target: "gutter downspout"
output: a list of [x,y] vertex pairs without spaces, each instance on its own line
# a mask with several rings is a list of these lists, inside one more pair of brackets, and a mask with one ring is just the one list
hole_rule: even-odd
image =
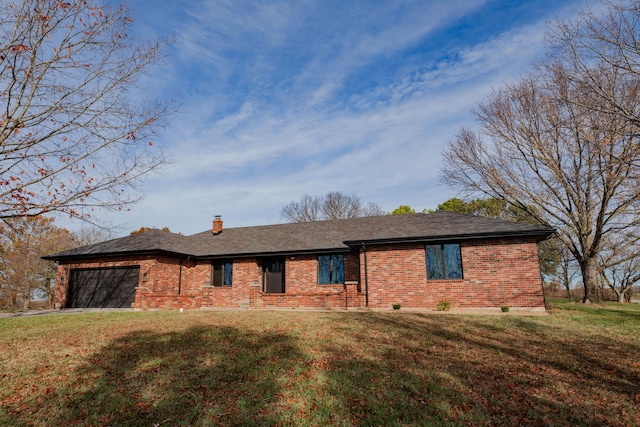
[[363,253],[364,257],[365,289],[365,307],[369,308],[368,307],[369,303],[368,286],[369,285],[368,280],[368,275],[367,256],[366,247],[363,241],[362,243]]

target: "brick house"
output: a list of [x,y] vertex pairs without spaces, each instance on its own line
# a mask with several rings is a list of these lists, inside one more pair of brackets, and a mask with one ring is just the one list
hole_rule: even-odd
[[58,263],[54,303],[59,307],[133,307],[137,309],[216,308],[324,308],[345,309],[365,307],[389,309],[397,302],[404,308],[434,309],[441,300],[449,300],[453,308],[494,308],[506,305],[512,308],[545,309],[537,244],[554,233],[551,228],[441,211],[428,214],[413,214],[222,229],[222,219],[216,217],[210,230],[189,237],[161,230],[152,230],[47,256]]

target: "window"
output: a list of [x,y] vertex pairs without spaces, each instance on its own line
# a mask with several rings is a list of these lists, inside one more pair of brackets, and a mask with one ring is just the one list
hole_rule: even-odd
[[441,244],[437,245],[427,245],[426,248],[427,275],[428,279],[459,279],[463,278],[462,271],[461,253],[459,244]]
[[232,286],[232,278],[233,266],[232,262],[214,262],[212,265],[212,286],[220,287],[223,286]]
[[318,257],[318,284],[344,284],[344,255],[322,255]]

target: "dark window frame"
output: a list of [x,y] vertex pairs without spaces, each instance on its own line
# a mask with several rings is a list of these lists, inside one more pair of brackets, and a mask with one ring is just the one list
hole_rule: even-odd
[[[463,280],[464,276],[461,252],[461,245],[458,243],[443,243],[441,244],[429,244],[425,246],[425,257],[427,272],[427,280]],[[431,257],[433,262],[429,262]],[[455,252],[451,252],[452,248]]]
[[228,260],[223,261],[213,261],[211,265],[211,286],[216,287],[233,287],[233,262]]
[[[326,285],[345,284],[345,279],[344,264],[345,258],[344,254],[327,254],[325,255],[318,255],[317,260],[317,281],[318,285]],[[322,272],[321,270],[326,264],[330,269],[326,272]],[[321,258],[328,258],[328,263],[321,261]],[[322,281],[322,276],[327,277],[328,281]]]

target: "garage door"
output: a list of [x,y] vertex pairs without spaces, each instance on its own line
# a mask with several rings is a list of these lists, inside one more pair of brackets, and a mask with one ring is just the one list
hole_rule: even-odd
[[139,273],[140,267],[109,268],[77,269],[71,270],[67,305],[70,308],[130,308],[135,299],[135,289],[138,284]]

